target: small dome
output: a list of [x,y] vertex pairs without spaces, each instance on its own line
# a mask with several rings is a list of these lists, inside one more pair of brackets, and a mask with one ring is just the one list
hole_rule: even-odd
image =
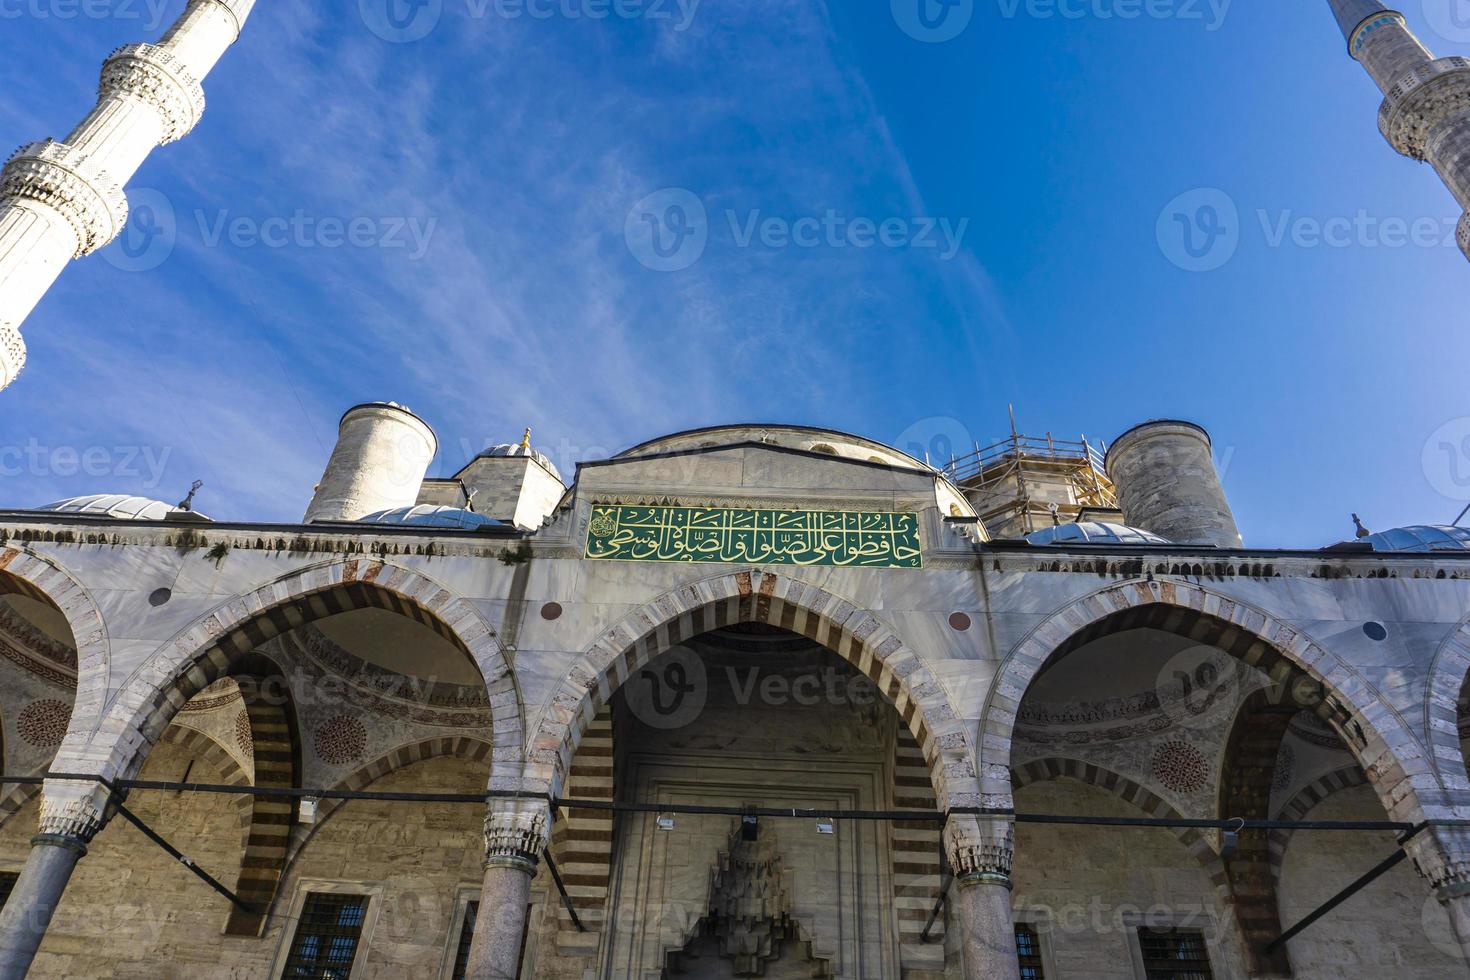
[[121,494],[102,494],[71,498],[39,507],[39,511],[129,520],[148,521],[181,520],[208,521],[209,517],[190,511],[182,511],[157,499]]
[[1470,550],[1470,528],[1450,526],[1409,526],[1373,534],[1365,539],[1378,552],[1416,553]]
[[360,519],[358,523],[393,525],[474,531],[484,528],[505,526],[502,522],[486,516],[462,509],[444,506],[419,505],[417,506],[391,509],[370,514]]
[[1163,545],[1171,543],[1166,539],[1147,531],[1120,524],[1103,522],[1079,522],[1053,527],[1034,532],[1026,537],[1027,542],[1036,545],[1091,544],[1096,545]]
[[476,458],[503,458],[516,457],[533,458],[559,480],[561,479],[560,473],[545,454],[521,444],[503,444],[481,452]]

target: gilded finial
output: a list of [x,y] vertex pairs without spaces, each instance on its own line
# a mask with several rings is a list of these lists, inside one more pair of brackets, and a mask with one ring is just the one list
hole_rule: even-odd
[[532,429],[528,426],[525,430],[522,441],[520,445],[520,449],[529,451],[531,447],[531,439]]

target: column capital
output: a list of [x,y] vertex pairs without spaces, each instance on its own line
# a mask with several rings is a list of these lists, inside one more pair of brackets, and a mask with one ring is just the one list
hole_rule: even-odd
[[0,205],[14,199],[29,199],[51,207],[60,213],[71,227],[78,242],[74,257],[80,258],[111,242],[123,229],[128,217],[128,203],[122,187],[106,173],[91,164],[85,154],[64,143],[46,140],[22,146],[9,160],[0,174]]
[[988,820],[983,826],[972,819],[967,824],[957,819],[951,821],[945,832],[945,847],[952,871],[962,885],[985,883],[999,884],[1009,887],[1014,854],[1014,829],[1012,823]]
[[48,780],[43,786],[38,830],[40,839],[58,843],[66,842],[84,849],[105,826],[110,815],[106,811],[106,805],[111,793],[104,787],[94,783]]
[[486,867],[498,866],[515,868],[533,877],[536,873],[540,858],[549,840],[550,814],[549,806],[546,802],[517,800],[493,802],[484,824]]
[[0,390],[5,389],[14,381],[26,364],[27,354],[25,342],[19,330],[5,321],[0,321]]
[[202,116],[206,103],[204,91],[200,82],[180,59],[167,49],[156,45],[141,43],[118,48],[103,64],[99,86],[99,98],[103,100],[117,96],[137,98],[155,109],[163,121],[162,145],[174,142],[190,132]]

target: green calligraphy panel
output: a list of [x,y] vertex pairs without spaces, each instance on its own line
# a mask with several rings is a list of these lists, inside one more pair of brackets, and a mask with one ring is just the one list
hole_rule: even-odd
[[890,568],[921,568],[923,563],[917,513],[834,512],[646,506],[593,505],[585,554],[589,560]]

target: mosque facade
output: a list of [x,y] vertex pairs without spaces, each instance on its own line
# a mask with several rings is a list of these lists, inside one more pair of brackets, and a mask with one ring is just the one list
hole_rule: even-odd
[[[351,408],[298,524],[213,521],[194,507],[121,494],[10,504],[0,522],[0,977],[660,980],[667,977],[880,980],[1458,977],[1470,974],[1470,697],[1470,530],[1423,524],[1287,551],[1241,536],[1204,428],[1186,421],[1148,421],[1103,446],[1020,436],[943,461],[859,436],[800,425],[730,425],[668,435],[563,473],[525,437],[487,451],[449,477],[428,476],[439,447],[431,424],[387,401]],[[0,389],[26,362],[20,326],[66,265],[111,241],[127,221],[126,182],[155,148],[186,136],[204,110],[203,79],[241,33],[255,0],[193,0],[160,43],[124,47],[105,63],[96,107],[67,138],[22,147],[0,173]],[[1379,126],[1394,149],[1430,164],[1469,208],[1470,61],[1435,57],[1377,0],[1329,0],[1350,51],[1385,92]]]
[[633,978],[1444,977],[1469,974],[1461,949],[1470,919],[1470,788],[1462,746],[1470,656],[1470,530],[1428,526],[1369,533],[1313,551],[1283,551],[1243,542],[1202,428],[1186,422],[1146,422],[1105,447],[1018,436],[939,465],[861,436],[799,426],[729,426],[664,436],[564,475],[526,439],[489,450],[447,479],[425,475],[438,447],[432,428],[406,408],[386,402],[352,408],[299,525],[214,522],[193,507],[117,495],[0,512],[0,697],[5,793],[0,799],[0,976]]

